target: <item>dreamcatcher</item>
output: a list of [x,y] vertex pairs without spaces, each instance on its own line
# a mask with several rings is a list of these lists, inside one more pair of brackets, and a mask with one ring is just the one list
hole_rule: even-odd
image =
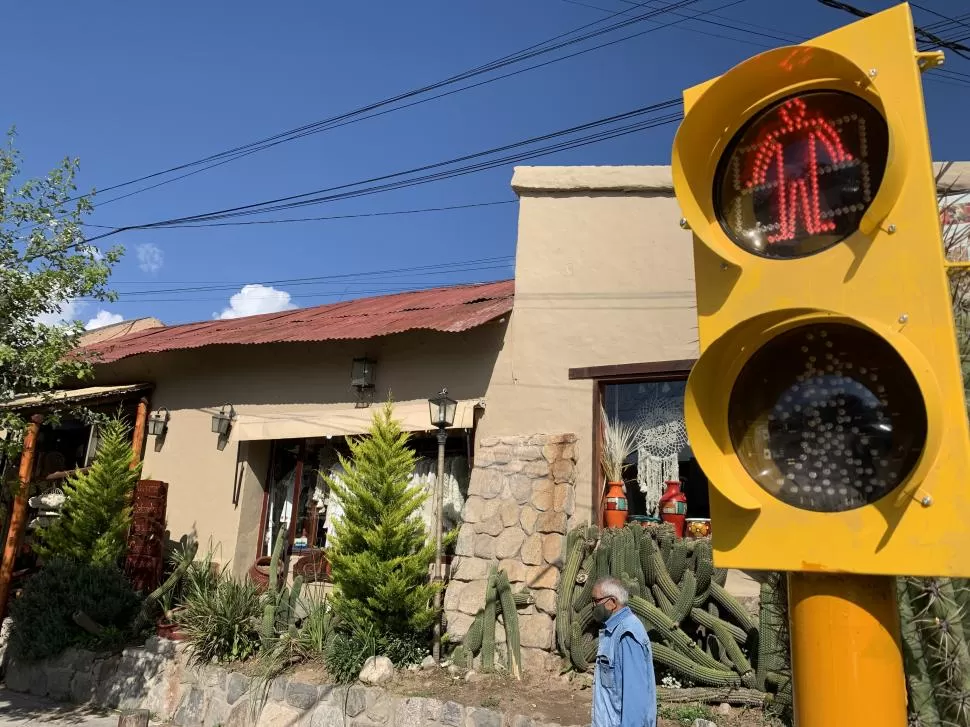
[[637,419],[638,430],[637,443],[638,465],[637,479],[639,488],[645,496],[645,502],[649,515],[656,515],[659,501],[666,481],[679,479],[679,454],[688,444],[683,408],[683,398],[666,383],[640,406]]

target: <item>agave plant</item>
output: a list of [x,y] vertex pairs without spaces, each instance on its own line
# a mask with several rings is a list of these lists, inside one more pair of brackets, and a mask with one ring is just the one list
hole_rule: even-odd
[[601,453],[601,462],[604,473],[608,482],[622,482],[627,458],[635,449],[636,443],[637,430],[635,426],[611,419],[607,416],[605,409],[601,409],[601,420],[603,424],[603,437]]

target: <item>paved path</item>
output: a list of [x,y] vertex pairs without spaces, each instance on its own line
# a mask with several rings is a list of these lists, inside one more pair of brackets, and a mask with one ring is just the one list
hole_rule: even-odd
[[114,713],[59,703],[13,692],[0,688],[0,727],[77,727],[117,727],[118,715]]

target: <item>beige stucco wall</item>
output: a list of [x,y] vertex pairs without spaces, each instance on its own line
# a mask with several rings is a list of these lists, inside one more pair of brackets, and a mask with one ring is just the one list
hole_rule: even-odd
[[450,394],[459,399],[478,399],[484,396],[508,323],[496,321],[471,331],[456,334],[412,332],[369,341],[217,347],[136,357],[97,367],[98,383],[153,382],[152,407],[167,407],[172,415],[164,441],[149,436],[143,468],[144,476],[169,482],[168,527],[173,540],[195,531],[202,546],[219,546],[221,562],[232,560],[234,571],[247,570],[255,556],[263,489],[269,464],[268,442],[240,443],[234,436],[220,449],[217,435],[211,433],[211,415],[230,402],[239,416],[285,410],[292,412],[354,409],[356,396],[350,386],[351,360],[364,354],[377,361],[374,400],[377,405],[391,394],[397,400],[425,399],[447,385]]
[[691,237],[679,227],[680,212],[672,191],[669,167],[517,167],[512,184],[520,198],[516,267],[516,296],[508,334],[488,389],[488,408],[479,428],[479,437],[541,433],[574,433],[578,436],[576,520],[589,518],[592,499],[592,381],[569,381],[569,368],[696,358],[697,351]]

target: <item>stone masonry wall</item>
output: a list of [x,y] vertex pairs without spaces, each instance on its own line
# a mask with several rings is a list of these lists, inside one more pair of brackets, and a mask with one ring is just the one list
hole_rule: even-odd
[[[505,570],[515,590],[527,585],[535,596],[535,604],[518,611],[525,669],[550,667],[549,653],[554,649],[555,592],[561,568],[565,534],[574,511],[576,470],[576,435],[564,434],[490,438],[481,441],[471,477],[451,575],[444,601],[448,632],[456,641],[464,637],[476,614],[484,605],[488,569],[492,563]],[[497,629],[497,644],[504,645],[504,632],[500,625]]]
[[559,727],[550,723],[540,723],[524,715],[503,714],[493,710],[430,698],[396,695],[383,688],[357,684],[346,686],[306,683],[295,678],[281,677],[272,682],[257,714],[249,707],[255,688],[249,676],[214,665],[199,668],[191,665],[182,646],[152,637],[143,648],[127,648],[120,654],[107,656],[71,649],[56,659],[34,664],[20,664],[8,659],[5,671],[6,688],[52,699],[112,709],[147,709],[155,720],[178,727]]

